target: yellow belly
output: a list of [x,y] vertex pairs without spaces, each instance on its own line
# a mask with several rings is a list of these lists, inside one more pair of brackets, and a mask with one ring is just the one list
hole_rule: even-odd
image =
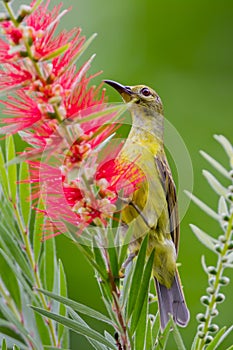
[[120,155],[123,160],[136,160],[136,164],[144,172],[146,179],[140,187],[134,194],[132,200],[139,210],[141,214],[131,205],[126,206],[122,212],[122,221],[133,226],[134,238],[130,249],[135,252],[139,250],[142,240],[147,233],[149,233],[148,256],[155,247],[155,256],[153,268],[154,275],[160,283],[170,289],[176,269],[176,253],[174,244],[171,238],[166,197],[156,166],[155,155],[159,156],[159,146],[155,139],[152,143],[139,142],[137,137],[134,139],[128,139]]

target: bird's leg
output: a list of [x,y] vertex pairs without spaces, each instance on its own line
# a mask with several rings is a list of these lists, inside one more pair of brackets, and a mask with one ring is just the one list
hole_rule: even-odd
[[134,258],[135,257],[136,257],[138,252],[133,252],[132,254],[131,252],[125,261],[122,265],[121,270],[125,270],[126,268],[129,264]]

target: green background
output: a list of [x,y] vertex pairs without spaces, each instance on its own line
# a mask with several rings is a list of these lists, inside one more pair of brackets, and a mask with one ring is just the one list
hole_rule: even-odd
[[[155,89],[160,95],[164,104],[166,118],[175,126],[185,143],[191,157],[194,171],[194,193],[208,203],[214,210],[217,206],[217,196],[209,188],[201,173],[203,168],[211,169],[198,152],[202,148],[228,167],[227,158],[219,145],[213,138],[213,134],[223,134],[232,141],[233,44],[233,0],[197,0],[193,1],[176,0],[119,0],[115,1],[99,0],[64,1],[63,9],[72,6],[71,10],[61,22],[61,28],[71,29],[75,26],[80,26],[87,37],[95,32],[99,34],[82,59],[88,59],[93,53],[97,54],[92,66],[91,72],[103,70],[103,74],[94,79],[97,85],[103,79],[112,79],[127,85],[147,84]],[[215,263],[215,256],[207,251],[198,241],[189,228],[189,223],[194,223],[217,237],[221,228],[192,204],[181,223],[181,239],[179,259],[182,264],[180,272],[188,305],[191,312],[191,321],[187,328],[181,330],[187,349],[191,348],[191,343],[197,327],[196,314],[204,310],[199,301],[207,286],[207,279],[201,267],[200,258],[205,253],[208,264]],[[61,236],[57,238],[59,255],[65,263],[70,297],[100,310],[104,309],[92,270],[72,243]],[[216,321],[220,326],[232,324],[232,286],[227,286],[223,291],[226,295],[226,301],[219,306],[220,314]],[[77,350],[87,350],[91,348],[82,336],[72,335],[71,348]],[[107,86],[107,94],[111,102],[119,102],[120,98],[115,91]],[[174,350],[176,345],[171,340],[166,350]],[[100,324],[90,323],[94,328],[101,329]],[[220,349],[224,349],[231,344],[230,339]],[[227,271],[228,276],[233,277],[232,271]],[[51,1],[51,6],[55,5],[58,1]],[[185,163],[182,171],[186,172]]]

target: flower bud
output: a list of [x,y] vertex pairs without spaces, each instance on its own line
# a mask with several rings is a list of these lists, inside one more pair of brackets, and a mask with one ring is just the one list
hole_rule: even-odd
[[215,299],[216,303],[220,303],[224,301],[225,299],[225,295],[221,293],[219,293],[216,297]]
[[214,309],[210,310],[210,316],[212,317],[216,317],[218,314],[218,310],[217,309]]
[[217,271],[215,267],[213,266],[208,266],[207,269],[208,273],[214,275],[218,274],[217,273]]
[[213,339],[213,337],[209,335],[208,335],[205,340],[205,344],[207,344],[211,343],[211,342]]
[[215,293],[215,289],[213,287],[209,287],[206,289],[207,293],[211,295]]
[[[196,317],[197,321],[200,322],[205,322],[206,320],[205,315],[202,313],[198,313]],[[201,330],[200,328],[199,330]]]
[[198,332],[198,336],[201,340],[202,339],[205,337],[205,333],[201,331]]
[[219,238],[218,238],[221,243],[225,243],[226,241],[226,237],[224,235],[220,235]]
[[214,285],[215,281],[215,277],[211,277],[209,280],[209,283],[212,287]]
[[233,241],[232,241],[230,242],[229,242],[228,246],[228,250],[232,250],[233,248]]
[[205,296],[202,296],[200,299],[201,303],[204,305],[209,305],[209,297]]
[[221,285],[225,285],[229,284],[230,280],[228,277],[223,276],[223,278],[222,276],[219,280],[219,282]]
[[215,324],[213,324],[209,326],[208,329],[209,332],[214,333],[218,331],[219,329],[219,327]]
[[222,246],[219,244],[215,244],[215,248],[214,246],[216,252],[219,253],[223,252],[222,251]]

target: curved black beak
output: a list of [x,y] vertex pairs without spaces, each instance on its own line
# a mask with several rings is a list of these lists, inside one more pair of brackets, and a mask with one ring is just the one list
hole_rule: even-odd
[[129,86],[125,86],[117,82],[110,80],[104,80],[104,82],[111,86],[116,90],[122,95],[123,94],[128,94],[126,95],[131,96],[133,93],[130,87]]

